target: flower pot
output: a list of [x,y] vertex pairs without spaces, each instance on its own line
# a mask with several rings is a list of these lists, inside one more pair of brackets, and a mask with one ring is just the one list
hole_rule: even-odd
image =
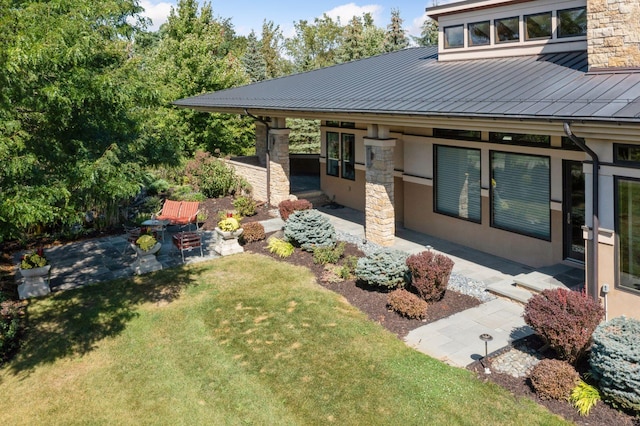
[[217,227],[215,229],[216,233],[226,240],[233,239],[237,239],[242,233],[244,228],[240,228],[234,231],[224,231]]
[[154,271],[161,270],[162,266],[156,258],[155,254],[161,249],[162,244],[158,241],[150,250],[146,251],[142,250],[139,246],[133,245],[135,251],[137,255],[137,259],[133,266],[135,274],[139,275]]
[[[44,296],[50,293],[49,281],[48,276],[50,271],[51,265],[46,265],[42,267],[27,269],[23,269],[19,268],[20,273],[24,279],[22,283],[18,287],[18,292],[20,299],[24,299],[32,297]],[[45,282],[45,277],[47,278]]]
[[143,256],[148,256],[155,255],[161,248],[162,243],[158,242],[148,251],[143,250],[137,245],[133,245],[135,251],[138,256],[138,257]]
[[244,250],[238,242],[238,238],[242,233],[244,229],[240,228],[234,231],[224,231],[217,227],[216,226],[215,230],[218,236],[217,241],[213,249],[218,253],[223,256],[239,253],[243,252]]

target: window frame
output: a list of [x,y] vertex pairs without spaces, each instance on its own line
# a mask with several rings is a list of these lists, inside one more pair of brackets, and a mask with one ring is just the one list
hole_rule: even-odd
[[[433,212],[444,215],[469,222],[480,224],[482,223],[482,195],[481,190],[482,162],[482,158],[481,149],[438,144],[434,144],[433,149],[434,185],[433,183]],[[478,218],[471,218],[453,214],[439,209],[438,206],[438,184],[439,176],[438,172],[440,168],[438,158],[438,148],[444,148],[468,151],[477,151],[479,158],[478,160],[480,165],[478,180],[478,186],[479,204],[480,210]]]
[[[496,44],[500,44],[517,43],[521,41],[520,26],[520,15],[514,16],[494,19],[494,23],[495,41]],[[514,18],[517,22],[518,28],[517,36],[518,35],[517,39],[501,40],[499,36],[499,32],[498,23],[502,21],[513,20]]]
[[[455,129],[437,128],[433,128],[432,134],[434,138],[447,139],[454,140],[477,141],[482,141],[482,135],[481,131],[475,130],[471,130],[463,129],[465,130]],[[467,136],[463,134],[464,132],[477,133],[477,137],[473,136]]]
[[[459,24],[461,25],[454,25],[446,27],[443,28],[443,45],[444,49],[464,48],[464,38],[465,40],[464,33],[464,24]],[[448,41],[447,34],[447,30],[451,30],[452,29],[462,29],[461,44],[459,45],[451,45]]]
[[[523,20],[524,40],[527,41],[542,40],[551,39],[553,34],[553,19],[552,12],[551,11],[547,12],[543,12],[523,15]],[[530,18],[538,16],[542,16],[544,15],[548,15],[549,23],[549,34],[544,36],[533,37],[529,37],[527,21],[529,17]]]
[[640,184],[640,179],[626,176],[614,176],[614,202],[615,232],[617,236],[616,241],[615,258],[616,280],[616,289],[635,294],[640,294],[640,287],[636,289],[622,284],[622,239],[621,237],[622,233],[620,220],[621,216],[620,195],[620,182],[623,181],[634,182]]
[[[326,134],[326,176],[339,177],[340,171],[339,172],[340,164],[340,132],[327,131]],[[330,135],[335,135],[336,138],[335,142],[337,143],[337,158],[330,157],[330,143],[334,141],[330,141]],[[331,172],[332,168],[332,164],[336,163],[335,170],[335,174]]]
[[614,143],[613,146],[614,153],[613,151],[614,164],[617,164],[627,166],[636,167],[640,168],[640,160],[636,161],[632,160],[627,160],[619,158],[619,148],[632,148],[636,149],[640,151],[640,145],[628,144],[622,144]]
[[[468,47],[474,47],[491,45],[491,21],[489,20],[474,22],[467,24],[467,43]],[[488,31],[487,36],[488,38],[486,43],[472,43],[472,27],[480,24],[484,24],[488,25]]]
[[[551,197],[551,156],[496,150],[489,150],[489,163],[490,185],[489,198],[490,220],[490,226],[493,228],[544,241],[551,242],[552,240],[552,234]],[[501,154],[523,156],[541,158],[546,159],[549,167],[548,170],[547,195],[548,211],[547,210],[549,227],[548,230],[548,236],[543,236],[533,233],[529,233],[524,230],[496,224],[495,219],[494,199],[496,196],[496,185],[494,185],[494,154]]]
[[[549,135],[528,134],[524,133],[504,132],[489,132],[489,142],[498,144],[519,146],[523,146],[540,147],[547,148],[551,147],[551,136]],[[547,138],[547,142],[543,143],[539,143],[525,140],[521,141],[518,140],[517,136],[538,136]],[[499,139],[494,136],[496,135],[507,135],[516,136],[515,141],[504,141],[504,139]]]
[[561,22],[560,14],[563,12],[568,12],[572,11],[583,10],[587,13],[586,7],[582,6],[578,7],[563,9],[559,9],[556,11],[557,27],[557,39],[563,38],[578,37],[586,37],[587,30],[585,27],[585,32],[582,34],[561,34]]
[[[355,161],[355,134],[347,133],[341,133],[340,140],[340,152],[341,156],[340,161],[340,174],[341,178],[354,181],[356,180]],[[347,143],[349,144],[351,157],[349,160],[345,160],[345,147]],[[350,176],[345,172],[347,169],[346,164],[350,165],[351,174],[353,175]],[[349,141],[344,140],[350,137]]]

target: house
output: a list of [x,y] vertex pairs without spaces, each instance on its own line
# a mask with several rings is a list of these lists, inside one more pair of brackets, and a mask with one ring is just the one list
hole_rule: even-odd
[[440,23],[438,48],[412,48],[362,60],[177,101],[176,105],[206,111],[247,114],[256,118],[258,159],[269,166],[269,197],[273,203],[288,196],[288,134],[285,117],[322,119],[321,189],[338,203],[366,212],[366,238],[383,245],[392,245],[396,224],[535,267],[565,263],[585,267],[588,294],[603,301],[610,317],[626,314],[640,319],[640,76],[640,4],[635,0],[470,0],[428,8],[426,13]]

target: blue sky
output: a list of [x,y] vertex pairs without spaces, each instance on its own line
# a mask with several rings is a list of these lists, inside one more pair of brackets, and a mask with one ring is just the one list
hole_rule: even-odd
[[[370,12],[374,18],[375,23],[380,27],[385,27],[390,22],[391,9],[399,9],[405,27],[411,35],[419,35],[421,25],[425,18],[424,9],[434,4],[434,0],[392,0],[342,1],[272,0],[268,1],[260,0],[228,0],[224,1],[210,1],[215,15],[225,18],[230,18],[237,33],[241,35],[248,35],[253,28],[259,36],[264,18],[270,20],[279,25],[287,37],[293,35],[293,22],[303,19],[310,20],[325,13],[334,18],[340,17],[343,24],[355,15],[361,16],[364,12]],[[155,30],[165,21],[169,13],[171,6],[175,6],[178,0],[141,0],[140,4],[146,9],[145,15],[152,19],[154,25],[150,29]],[[449,3],[453,0],[438,0],[438,4]]]

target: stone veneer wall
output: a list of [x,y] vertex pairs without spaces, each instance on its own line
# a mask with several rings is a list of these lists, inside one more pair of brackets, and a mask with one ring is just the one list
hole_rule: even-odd
[[366,181],[365,187],[366,197],[365,218],[366,224],[365,229],[366,239],[383,246],[393,246],[395,238],[394,178],[393,174],[394,168],[394,152],[395,140],[383,140],[365,139],[365,145],[367,150]]
[[262,201],[267,201],[267,195],[266,191],[267,185],[267,177],[266,168],[258,165],[258,158],[254,157],[250,158],[246,157],[241,159],[239,158],[236,160],[250,160],[248,161],[241,161],[227,160],[227,164],[233,167],[237,175],[242,176],[252,186],[252,195],[255,200]]
[[271,140],[270,159],[271,199],[270,202],[271,205],[278,205],[281,201],[289,199],[290,195],[290,179],[289,150],[289,137],[290,129],[283,128],[281,129],[270,129],[270,136]]
[[587,0],[587,11],[588,27],[587,31],[589,68],[626,67],[640,67],[640,0]]
[[263,123],[256,121],[255,124],[256,146],[256,154],[259,160],[259,164],[266,167],[266,149],[267,131],[267,127]]

